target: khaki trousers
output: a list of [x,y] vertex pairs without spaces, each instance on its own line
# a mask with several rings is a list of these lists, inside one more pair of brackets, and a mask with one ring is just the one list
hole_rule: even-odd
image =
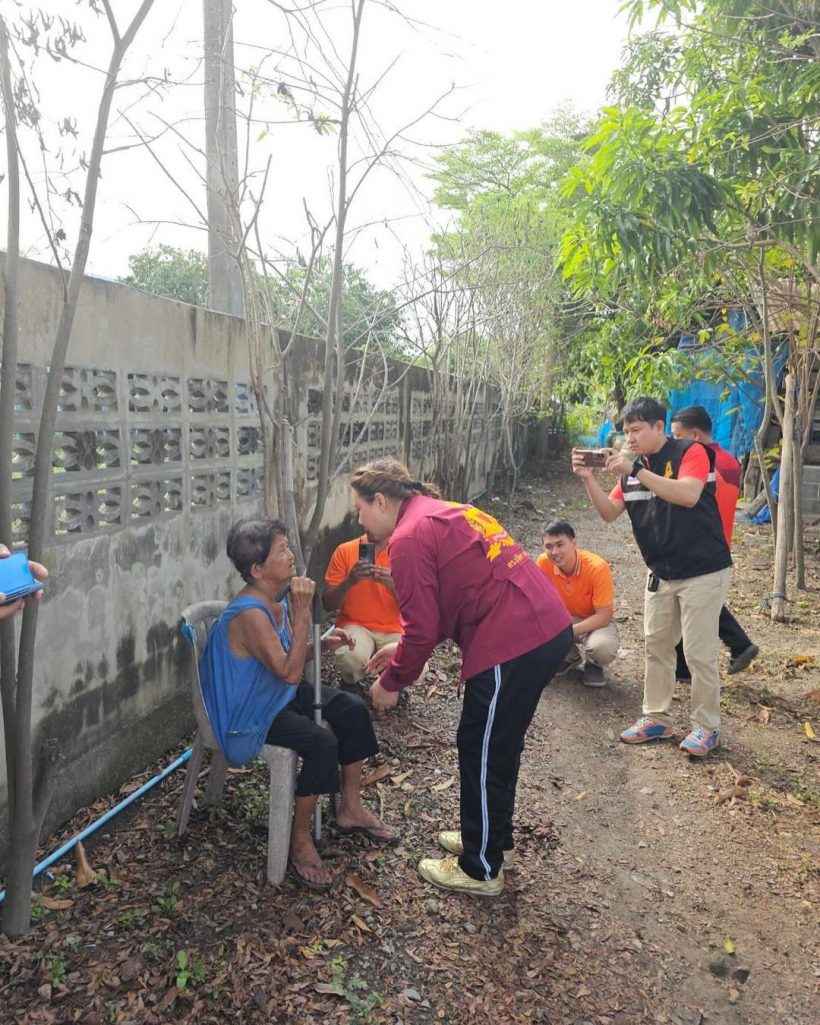
[[619,634],[614,620],[605,627],[594,630],[589,633],[577,638],[575,642],[584,660],[602,667],[612,663],[616,657],[619,647]]
[[643,715],[667,726],[674,725],[670,711],[675,688],[676,646],[682,636],[691,675],[691,721],[693,726],[715,731],[720,726],[720,683],[718,667],[718,621],[728,588],[730,572],[728,568],[717,572],[681,580],[659,581],[657,592],[646,590],[644,616],[645,650],[645,678]]
[[335,666],[344,683],[351,684],[358,682],[364,677],[366,664],[375,652],[392,643],[399,642],[402,633],[386,633],[370,630],[358,624],[349,624],[342,628],[355,637],[355,647],[352,649],[347,646],[340,647],[335,654]]

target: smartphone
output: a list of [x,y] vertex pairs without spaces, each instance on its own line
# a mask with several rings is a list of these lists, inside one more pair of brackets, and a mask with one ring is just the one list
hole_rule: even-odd
[[376,554],[375,550],[376,546],[374,542],[359,542],[359,560],[371,564],[375,564]]
[[576,448],[573,453],[582,457],[582,465],[588,467],[601,467],[605,465],[610,453],[607,448],[589,449]]
[[10,604],[23,597],[43,589],[43,584],[35,580],[31,572],[28,561],[28,552],[19,550],[7,558],[0,559],[0,590],[5,596],[1,604]]

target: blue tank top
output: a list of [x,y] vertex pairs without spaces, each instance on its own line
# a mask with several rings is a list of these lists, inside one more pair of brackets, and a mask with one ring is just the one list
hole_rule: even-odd
[[282,602],[283,617],[281,629],[277,627],[270,610],[259,600],[248,596],[235,598],[223,611],[211,629],[200,662],[200,674],[202,695],[217,742],[231,766],[243,765],[256,757],[264,744],[268,730],[276,717],[296,696],[296,688],[283,681],[254,657],[238,657],[231,650],[227,627],[235,617],[248,609],[259,608],[266,613],[285,651],[289,651],[291,643],[286,600]]

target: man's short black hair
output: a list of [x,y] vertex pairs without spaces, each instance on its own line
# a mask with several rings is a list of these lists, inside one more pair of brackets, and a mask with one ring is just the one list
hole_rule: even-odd
[[711,435],[713,428],[713,422],[705,407],[698,405],[684,407],[673,414],[671,421],[679,423],[683,426],[692,429],[698,429]]
[[572,539],[575,539],[575,533],[574,529],[568,520],[562,518],[558,518],[548,523],[544,529],[544,535],[555,536],[567,536]]
[[243,519],[232,525],[227,538],[227,554],[237,570],[248,584],[254,582],[251,573],[253,565],[264,563],[268,557],[275,538],[282,535],[287,536],[287,528],[281,521],[273,519]]
[[626,424],[638,421],[653,424],[658,421],[666,421],[666,407],[656,399],[648,396],[640,396],[626,403],[619,415],[621,420]]

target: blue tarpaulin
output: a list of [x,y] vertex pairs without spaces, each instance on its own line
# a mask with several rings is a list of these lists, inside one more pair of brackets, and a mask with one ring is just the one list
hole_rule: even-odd
[[[758,356],[751,351],[744,368],[747,379],[736,384],[725,382],[720,384],[694,378],[685,389],[671,393],[668,398],[669,420],[674,412],[686,406],[701,405],[706,409],[713,421],[713,437],[716,442],[739,458],[754,448],[754,435],[761,423],[765,401],[765,380]],[[737,333],[746,329],[746,316],[742,311],[730,311],[728,315],[729,326]],[[786,361],[785,347],[775,359],[775,372],[778,380]],[[692,336],[683,336],[677,347],[682,350],[689,349],[696,343]],[[702,357],[697,353],[691,353],[691,358],[695,367]]]

